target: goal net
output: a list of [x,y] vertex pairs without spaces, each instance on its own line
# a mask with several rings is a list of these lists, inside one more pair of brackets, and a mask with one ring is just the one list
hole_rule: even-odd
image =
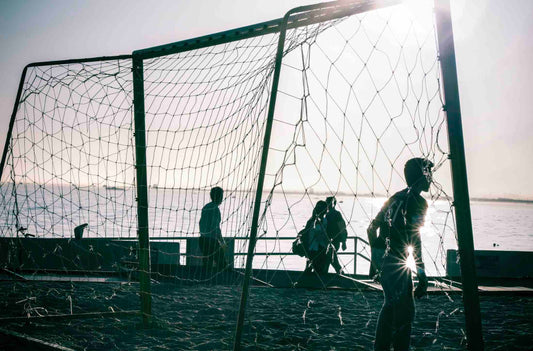
[[[254,260],[243,338],[244,347],[265,347],[283,333],[279,346],[312,348],[333,341],[332,333],[346,333],[345,324],[360,327],[362,348],[371,345],[381,297],[378,285],[368,277],[371,256],[366,229],[389,196],[406,187],[403,170],[406,160],[424,156],[435,164],[433,182],[426,196],[429,207],[421,233],[427,274],[434,277],[432,288],[444,291],[454,290],[446,276],[447,250],[456,248],[455,228],[451,207],[447,136],[441,89],[441,77],[432,9],[401,5],[379,8],[373,1],[299,13],[289,17],[277,90],[272,89],[281,20],[132,53],[143,59],[144,130],[135,130],[131,57],[110,58],[30,65],[26,70],[4,158],[0,191],[0,236],[3,273],[8,289],[24,291],[24,302],[10,309],[11,317],[120,312],[139,310],[137,195],[139,166],[146,170],[149,226],[152,314],[156,324],[168,333],[158,339],[176,345],[164,338],[185,333],[184,348],[231,348],[239,308],[247,260]],[[327,273],[306,272],[306,259],[292,253],[291,245],[312,214],[317,202],[333,196],[347,226],[346,248],[337,251],[341,276],[330,266]],[[224,190],[220,211],[220,229],[224,250],[222,257],[201,242],[199,222],[214,186]],[[419,342],[438,345],[439,323],[458,307],[454,298],[446,294],[449,304],[430,316],[430,329]],[[275,94],[276,101],[264,175],[260,174],[270,104]],[[257,193],[261,195],[254,257],[247,257]],[[115,319],[114,323],[93,326],[93,333],[120,333],[133,319]],[[136,162],[135,133],[146,134],[146,166]],[[362,319],[340,313],[348,301],[362,311]],[[129,344],[102,336],[92,341],[99,347]],[[78,346],[74,331],[64,338],[69,345]],[[257,192],[259,178],[264,176],[264,187]],[[327,296],[328,301],[317,301],[317,296]],[[312,314],[318,303],[321,314]],[[319,293],[297,288],[319,289]]]

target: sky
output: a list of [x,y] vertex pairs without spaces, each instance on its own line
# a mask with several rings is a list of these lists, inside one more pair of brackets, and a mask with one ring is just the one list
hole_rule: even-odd
[[[473,197],[507,197],[533,200],[533,185],[530,174],[533,174],[533,162],[528,161],[533,153],[533,106],[529,101],[532,95],[533,68],[530,64],[533,60],[533,0],[451,0],[459,86],[470,194]],[[317,1],[289,0],[249,1],[244,0],[148,1],[125,1],[36,0],[16,1],[0,0],[0,76],[2,80],[0,87],[0,143],[3,147],[21,73],[25,65],[32,62],[125,54],[129,54],[135,50],[227,30],[282,17],[290,8],[313,3]]]

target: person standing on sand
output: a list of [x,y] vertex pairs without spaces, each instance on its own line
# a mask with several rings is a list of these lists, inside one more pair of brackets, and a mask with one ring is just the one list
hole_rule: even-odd
[[415,312],[411,271],[406,264],[407,258],[411,253],[414,257],[418,280],[418,284],[414,292],[414,297],[421,298],[426,292],[428,283],[422,258],[420,229],[423,225],[428,205],[425,199],[419,194],[423,191],[428,192],[431,181],[431,170],[433,163],[427,159],[419,158],[412,158],[405,163],[404,171],[407,187],[389,198],[367,230],[371,247],[379,242],[376,233],[379,227],[380,236],[386,243],[386,250],[382,261],[380,281],[384,291],[384,302],[378,320],[374,347],[375,351],[390,350],[391,343],[396,351],[409,350],[412,323]]
[[210,192],[210,197],[212,201],[204,206],[202,209],[200,221],[199,220],[200,232],[199,245],[203,255],[203,262],[205,267],[212,268],[214,263],[219,270],[224,269],[227,265],[224,254],[226,245],[221,233],[220,225],[221,221],[221,215],[219,207],[223,199],[223,189],[219,187],[213,187]]
[[319,274],[325,274],[328,270],[330,262],[327,251],[328,249],[329,242],[326,230],[327,226],[327,221],[325,217],[327,209],[327,205],[325,201],[320,200],[316,204],[311,218],[307,221],[305,229],[307,232],[306,237],[307,235],[306,244],[308,245],[307,250],[307,254],[308,260],[306,264],[306,268],[304,272],[311,272],[311,270]]
[[328,237],[332,246],[331,251],[331,264],[338,274],[342,274],[343,273],[341,265],[339,261],[337,253],[342,243],[342,251],[346,250],[346,243],[347,237],[346,224],[340,212],[335,207],[337,202],[334,196],[326,197],[327,210],[328,209],[326,216],[327,227],[326,229]]

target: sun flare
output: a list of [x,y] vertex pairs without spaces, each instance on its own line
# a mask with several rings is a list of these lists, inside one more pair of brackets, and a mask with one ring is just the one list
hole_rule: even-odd
[[413,248],[412,246],[408,246],[408,256],[405,262],[406,267],[410,269],[411,269],[412,272],[416,272],[416,264],[413,255]]

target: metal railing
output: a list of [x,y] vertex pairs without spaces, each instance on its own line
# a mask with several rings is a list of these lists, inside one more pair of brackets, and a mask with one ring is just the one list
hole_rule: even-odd
[[[348,236],[347,240],[354,240],[354,251],[339,251],[337,255],[341,256],[354,255],[354,267],[353,274],[357,274],[357,257],[360,257],[369,262],[371,261],[369,257],[358,251],[358,242],[361,241],[364,245],[370,246],[368,241],[358,236]],[[279,256],[296,255],[291,251],[279,251],[273,252],[255,251],[253,256]],[[199,237],[195,236],[172,236],[170,237],[151,237],[150,241],[182,240],[186,241],[186,240]],[[297,237],[259,237],[255,240],[272,241],[294,241]],[[227,239],[240,240],[247,240],[251,239],[248,236],[244,237],[227,237]],[[234,252],[233,256],[246,256],[248,252]],[[114,240],[130,240],[133,238],[118,238]]]

